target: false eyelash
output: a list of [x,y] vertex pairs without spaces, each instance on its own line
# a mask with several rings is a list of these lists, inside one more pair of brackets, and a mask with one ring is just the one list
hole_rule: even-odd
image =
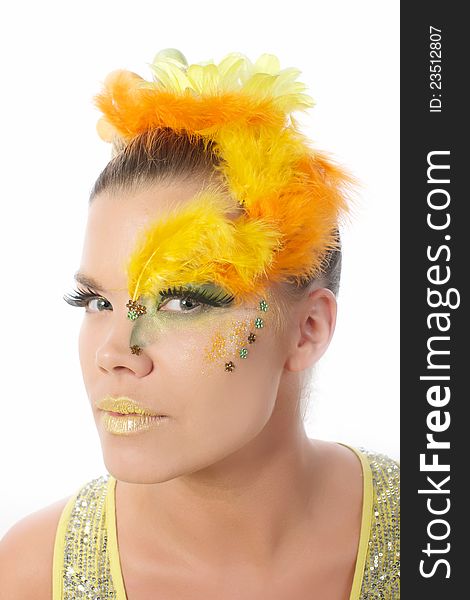
[[166,290],[161,290],[159,294],[162,301],[168,298],[173,299],[189,299],[198,302],[216,307],[226,306],[232,303],[234,299],[234,296],[221,292],[217,294],[208,293],[201,290],[185,288],[181,286],[178,288],[169,288]]
[[[234,296],[222,293],[216,294],[212,294],[199,290],[189,289],[181,286],[178,288],[170,288],[159,292],[161,301],[168,299],[189,299],[200,303],[217,307],[227,306],[232,303]],[[90,300],[103,297],[98,294],[88,287],[88,292],[82,290],[74,289],[71,294],[64,295],[63,298],[68,304],[78,307],[86,307]],[[162,306],[160,301],[159,306]]]
[[66,294],[62,297],[67,303],[73,306],[82,307],[86,307],[88,302],[93,299],[99,298],[103,297],[96,293],[88,287],[88,291],[86,292],[78,289],[74,289],[71,294]]

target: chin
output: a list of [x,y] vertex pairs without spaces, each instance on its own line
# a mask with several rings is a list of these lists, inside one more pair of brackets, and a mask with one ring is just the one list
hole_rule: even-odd
[[118,480],[129,483],[144,484],[162,483],[186,474],[194,469],[193,465],[179,465],[174,451],[160,451],[155,447],[152,454],[147,446],[134,442],[128,445],[122,443],[122,439],[116,440],[101,437],[101,444],[104,463],[108,473]]
[[170,469],[168,464],[164,465],[158,464],[157,461],[144,461],[140,460],[136,462],[127,456],[123,457],[114,455],[110,456],[105,453],[103,457],[107,471],[117,480],[133,484],[154,484],[169,481],[182,474],[181,472]]

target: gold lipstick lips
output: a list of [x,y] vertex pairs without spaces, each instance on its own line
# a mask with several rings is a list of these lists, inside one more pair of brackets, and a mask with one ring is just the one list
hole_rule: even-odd
[[123,396],[115,397],[111,396],[107,396],[97,402],[97,407],[102,410],[118,413],[125,415],[132,414],[152,416],[163,416],[147,408],[143,407],[127,397]]
[[147,408],[143,407],[126,397],[117,397],[107,396],[96,403],[97,407],[103,411],[108,411],[103,414],[102,422],[106,430],[110,433],[118,435],[127,435],[147,430],[169,419],[164,415],[159,415]]

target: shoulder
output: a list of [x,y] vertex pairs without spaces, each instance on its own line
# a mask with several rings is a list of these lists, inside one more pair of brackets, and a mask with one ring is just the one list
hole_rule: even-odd
[[388,517],[394,521],[399,518],[400,502],[400,462],[386,454],[362,447],[358,447],[354,449],[359,454],[365,468],[364,473],[366,481],[366,488],[370,489],[373,496],[374,504],[378,504],[379,508],[374,510],[376,514],[378,509],[382,513],[387,513]]
[[383,453],[360,446],[353,446],[342,443],[338,446],[343,446],[343,451],[349,448],[349,460],[355,454],[362,464],[363,489],[364,493],[362,502],[363,513],[371,516],[372,528],[377,527],[383,531],[387,528],[387,535],[398,543],[399,539],[400,505],[400,465],[399,461]]
[[15,523],[0,540],[0,576],[2,597],[11,600],[25,600],[33,597],[38,600],[49,600],[52,596],[52,567],[55,536],[60,517],[71,495],[24,517]]
[[[6,533],[0,541],[0,600],[4,598],[11,600],[29,600],[33,597],[37,600],[51,600],[53,592],[54,552],[59,523],[63,514],[63,526],[67,523],[69,510],[82,510],[82,506],[90,499],[106,496],[108,476],[101,476],[82,484],[75,493],[24,517],[13,525]],[[95,503],[91,502],[90,510],[94,510]],[[63,511],[69,503],[69,508],[67,512]]]
[[[322,450],[325,461],[331,469],[335,467],[342,469],[344,474],[350,471],[361,472],[367,477],[371,473],[374,485],[387,481],[399,483],[400,471],[400,465],[399,461],[383,453],[360,446],[353,446],[347,443],[343,443],[320,440],[311,440]],[[362,462],[362,469],[358,466]]]

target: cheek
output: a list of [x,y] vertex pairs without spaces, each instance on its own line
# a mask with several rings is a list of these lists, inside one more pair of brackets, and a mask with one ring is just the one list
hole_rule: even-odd
[[247,315],[237,318],[227,319],[212,331],[203,347],[202,355],[201,374],[212,373],[214,369],[222,369],[228,373],[234,373],[239,365],[243,368],[243,364],[251,358],[256,356],[257,345],[259,346],[262,336],[260,336],[258,327],[259,323],[258,317],[251,315]]
[[247,338],[255,340],[255,334],[249,335],[255,330],[253,316],[247,313],[228,316],[215,315],[201,320],[189,319],[183,322],[184,317],[171,319],[165,322],[144,323],[143,321],[135,328],[130,343],[138,343],[142,346],[151,344],[147,351],[151,354],[155,361],[167,370],[179,373],[181,377],[186,379],[190,378],[195,380],[214,376],[219,373],[231,375],[226,366],[229,362],[239,360],[244,361],[248,360],[250,343]]
[[232,311],[231,315],[215,318],[201,327],[188,327],[183,330],[173,330],[168,336],[164,336],[149,350],[163,380],[171,384],[176,395],[181,398],[188,397],[188,402],[183,404],[191,412],[196,407],[204,412],[217,413],[223,417],[225,406],[233,419],[233,411],[241,409],[246,400],[248,411],[255,409],[258,402],[263,403],[263,397],[275,397],[278,384],[276,380],[282,370],[282,359],[276,345],[275,333],[271,327],[269,315],[260,316],[256,310]]
[[[229,321],[226,327],[220,326],[209,341],[219,345],[219,339],[223,339],[220,359],[216,356],[210,363],[204,355],[197,361],[199,369],[194,368],[186,380],[188,399],[181,416],[185,434],[195,448],[203,446],[208,452],[222,455],[231,453],[242,447],[260,433],[271,417],[275,406],[281,369],[278,368],[279,361],[272,340],[262,334],[267,332],[258,333],[255,344],[249,345],[249,353],[246,359],[237,358],[240,338],[251,330],[250,320],[236,319],[234,323]],[[229,361],[235,365],[233,371],[227,371],[224,367]],[[207,348],[213,350],[213,343],[208,343]]]
[[273,321],[273,312],[268,312],[269,304],[262,299],[256,308],[241,312],[234,317],[225,319],[219,326],[212,331],[208,341],[204,346],[202,373],[210,373],[214,368],[221,369],[228,373],[233,373],[240,370],[246,372],[245,365],[249,365],[258,359],[263,347],[263,340],[269,340],[274,333],[272,329]]
[[[165,349],[158,343],[152,350],[152,357],[170,405],[173,399],[178,425],[184,433],[184,446],[188,448],[203,448],[208,452],[225,454],[242,446],[259,433],[271,416],[276,400],[280,371],[273,341],[268,334],[268,330],[256,330],[256,341],[248,345],[249,353],[245,359],[237,358],[240,345],[253,328],[253,316],[242,317],[219,320],[204,332],[175,333]],[[226,371],[225,364],[231,360],[235,365],[233,371]]]
[[202,316],[180,315],[155,315],[139,317],[133,327],[130,344],[142,347],[152,345],[148,350],[159,363],[169,366],[170,370],[176,369],[186,376],[212,376],[218,373],[232,374],[238,371],[245,371],[246,366],[253,362],[262,350],[263,340],[271,334],[271,316],[256,308],[222,311],[215,310]]
[[102,343],[102,332],[99,327],[99,323],[91,319],[89,315],[84,315],[78,337],[78,348],[79,360],[84,381],[88,383],[93,375],[97,373],[96,364],[96,355],[100,342]]
[[90,338],[90,329],[88,328],[85,320],[83,320],[80,329],[78,339],[78,346],[79,358],[83,374],[88,367],[87,362],[89,360],[90,352],[92,344],[92,340]]

